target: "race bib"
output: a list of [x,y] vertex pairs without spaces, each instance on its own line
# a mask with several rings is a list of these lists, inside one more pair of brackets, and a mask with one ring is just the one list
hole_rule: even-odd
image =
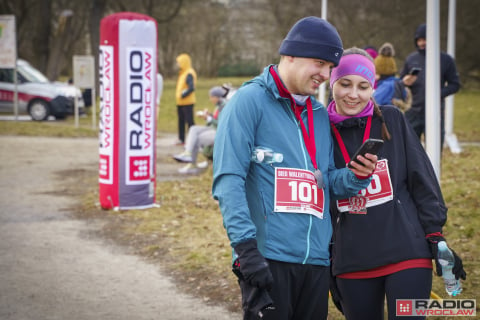
[[313,215],[323,220],[324,206],[324,192],[323,188],[319,188],[315,176],[311,171],[299,169],[287,168],[281,168],[275,167],[275,185],[274,212],[300,213]]
[[371,182],[367,188],[362,190],[355,196],[347,199],[337,200],[337,207],[340,212],[347,212],[355,214],[366,214],[366,208],[385,203],[393,199],[393,192],[391,180],[388,168],[388,163],[387,159],[382,159],[377,162],[376,168],[372,176]]

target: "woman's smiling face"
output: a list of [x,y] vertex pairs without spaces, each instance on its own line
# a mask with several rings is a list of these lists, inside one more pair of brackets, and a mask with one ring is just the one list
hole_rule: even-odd
[[366,106],[370,100],[373,93],[373,89],[369,81],[358,75],[346,75],[335,82],[333,86],[333,97],[336,103],[336,111],[339,115],[348,116],[353,116],[359,114]]

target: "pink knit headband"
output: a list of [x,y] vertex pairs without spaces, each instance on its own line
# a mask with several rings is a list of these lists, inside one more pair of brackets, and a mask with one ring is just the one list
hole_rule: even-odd
[[332,70],[330,78],[330,88],[332,88],[334,83],[339,79],[347,75],[358,75],[364,78],[371,84],[372,88],[374,87],[375,79],[375,66],[373,62],[366,57],[360,54],[350,54],[342,56],[340,60],[339,65]]

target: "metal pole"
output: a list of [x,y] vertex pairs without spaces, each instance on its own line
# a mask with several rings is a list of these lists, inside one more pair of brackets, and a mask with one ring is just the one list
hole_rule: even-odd
[[427,27],[426,36],[427,40],[426,49],[426,77],[425,81],[426,85],[425,121],[426,151],[429,156],[438,180],[440,177],[440,172],[441,168],[440,163],[440,140],[440,128],[441,124],[440,113],[441,109],[440,102],[440,88],[439,84],[440,72],[440,52],[439,45],[440,41],[439,30],[439,1],[435,0],[427,0]]
[[92,87],[92,129],[96,130],[97,129],[96,110],[96,102],[95,87]]
[[[326,106],[325,96],[326,88],[325,90],[326,84],[324,81],[320,86],[319,89],[319,97],[318,95],[319,102]],[[321,13],[321,18],[327,20],[326,18],[327,16],[327,4],[328,0],[322,0]]]
[[76,94],[75,93],[74,104],[74,111],[75,127],[78,128],[79,126],[79,117],[78,102],[78,98]]
[[[449,147],[452,153],[460,153],[462,150],[459,144],[456,136],[453,131],[454,115],[454,95],[449,95],[445,100],[445,141]],[[455,59],[455,50],[456,36],[455,32],[456,20],[456,0],[449,0],[448,17],[448,30],[447,53]]]
[[19,114],[18,107],[18,81],[17,66],[17,62],[15,58],[15,64],[13,77],[14,87],[14,115],[15,121],[18,121],[18,112]]

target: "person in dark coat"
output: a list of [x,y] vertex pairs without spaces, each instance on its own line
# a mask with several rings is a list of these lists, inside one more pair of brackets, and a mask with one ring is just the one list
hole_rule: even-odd
[[[447,210],[438,181],[430,161],[418,138],[400,110],[393,106],[378,106],[372,99],[375,67],[372,60],[364,50],[355,48],[345,50],[338,66],[332,70],[330,84],[334,100],[327,106],[334,139],[334,159],[337,168],[345,167],[357,148],[368,138],[383,139],[384,143],[378,154],[377,166],[370,185],[356,196],[331,202],[332,221],[334,230],[332,240],[332,279],[331,288],[337,307],[343,311],[347,319],[383,319],[385,295],[387,299],[389,319],[396,318],[396,299],[429,299],[432,283],[432,258],[435,258],[437,274],[441,275],[441,268],[437,259],[437,243],[443,239],[442,230],[447,218]],[[460,258],[456,255],[454,271],[457,278],[465,279],[466,275]]]
[[[419,139],[425,132],[425,99],[426,85],[425,81],[426,69],[426,61],[425,57],[426,49],[426,24],[422,24],[416,29],[414,38],[416,51],[407,56],[403,68],[400,73],[400,77],[406,86],[410,87],[412,94],[412,108],[406,112],[406,117],[412,126]],[[460,88],[460,82],[454,59],[446,53],[440,52],[440,75],[439,84],[441,88],[441,105],[436,108],[441,114],[441,146],[443,147],[445,132],[445,98],[450,95],[456,93]],[[422,69],[416,76],[409,74],[413,67]]]

